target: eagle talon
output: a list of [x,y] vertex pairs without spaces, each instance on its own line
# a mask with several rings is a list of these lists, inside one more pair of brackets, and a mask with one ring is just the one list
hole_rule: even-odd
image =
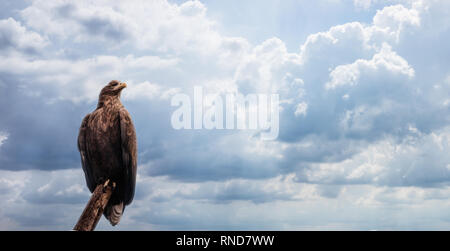
[[109,179],[105,181],[107,182],[104,182],[102,190],[103,193],[105,193],[108,186],[109,186],[110,180]]

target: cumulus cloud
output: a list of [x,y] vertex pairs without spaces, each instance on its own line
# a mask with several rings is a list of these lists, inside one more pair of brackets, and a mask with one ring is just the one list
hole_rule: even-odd
[[42,50],[45,46],[49,43],[46,38],[35,32],[31,31],[25,27],[19,22],[12,18],[0,20],[0,53],[5,55],[9,55],[14,52],[18,52],[28,54],[35,54]]
[[220,44],[220,36],[214,28],[214,23],[205,17],[206,8],[198,1],[188,1],[180,5],[172,4],[165,0],[151,1],[143,1],[135,0],[133,4],[117,2],[102,1],[93,5],[88,2],[52,1],[35,1],[21,13],[24,20],[31,27],[50,35],[55,35],[63,39],[73,39],[77,42],[97,41],[115,46],[131,44],[143,49],[162,50],[173,50],[177,51],[191,49],[198,52],[217,48]]
[[409,65],[407,61],[402,58],[392,51],[390,46],[384,43],[381,51],[373,56],[371,60],[360,59],[349,65],[341,65],[335,68],[330,74],[331,81],[326,84],[325,89],[333,89],[341,85],[353,85],[357,84],[360,78],[361,74],[371,74],[376,75],[380,74],[379,71],[385,71],[390,72],[393,74],[405,75],[406,77],[413,78],[414,76],[414,69]]
[[450,136],[448,128],[429,134],[423,134],[418,132],[416,128],[410,127],[411,135],[404,138],[402,142],[397,142],[391,139],[387,139],[370,146],[365,150],[346,160],[334,163],[326,163],[314,164],[300,171],[297,177],[299,182],[310,182],[316,184],[372,184],[384,186],[417,186],[421,187],[438,186],[444,186],[448,185],[450,174],[448,167],[449,160],[445,154],[448,150]]
[[147,72],[149,72],[174,66],[178,63],[176,59],[166,59],[155,56],[148,56],[136,57],[132,55],[120,56],[101,55],[96,57],[73,61],[64,59],[46,59],[30,60],[20,56],[14,57],[10,57],[0,63],[0,72],[2,72],[19,77],[22,81],[28,92],[37,95],[41,94],[45,96],[42,92],[42,88],[49,88],[52,93],[51,98],[45,102],[53,102],[59,100],[69,100],[75,103],[83,101],[92,101],[97,99],[99,91],[112,79],[121,76],[123,82],[132,78],[138,78]]

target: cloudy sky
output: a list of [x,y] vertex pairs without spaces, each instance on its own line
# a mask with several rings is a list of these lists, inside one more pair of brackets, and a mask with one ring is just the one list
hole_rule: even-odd
[[[113,79],[124,81],[130,86],[123,91],[122,100],[133,117],[137,131],[139,154],[137,190],[134,202],[126,211],[120,225],[113,229],[103,217],[97,228],[103,230],[226,230],[383,229],[450,229],[450,5],[448,0],[274,0],[182,1],[178,0],[128,1],[0,1],[0,115],[0,230],[71,230],[89,198],[75,142],[83,116],[95,109],[100,88]],[[169,101],[175,93],[192,93],[194,85],[212,93],[278,93],[280,97],[280,135],[276,141],[262,141],[251,131],[225,130],[174,130],[169,122],[174,109]]]

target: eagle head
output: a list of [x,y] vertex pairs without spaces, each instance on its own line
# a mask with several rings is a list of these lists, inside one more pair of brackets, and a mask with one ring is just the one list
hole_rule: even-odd
[[99,97],[99,102],[98,107],[102,106],[106,103],[110,103],[111,101],[114,103],[120,103],[120,99],[119,101],[120,95],[122,90],[127,87],[127,84],[116,80],[111,80],[101,91]]
[[128,86],[126,85],[128,84],[115,80],[111,80],[101,91],[100,96],[106,95],[107,96],[115,96],[120,97],[121,91]]

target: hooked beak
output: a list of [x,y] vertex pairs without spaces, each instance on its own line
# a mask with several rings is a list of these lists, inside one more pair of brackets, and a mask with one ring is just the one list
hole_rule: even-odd
[[120,83],[118,88],[121,90],[127,87],[127,84],[125,83]]

